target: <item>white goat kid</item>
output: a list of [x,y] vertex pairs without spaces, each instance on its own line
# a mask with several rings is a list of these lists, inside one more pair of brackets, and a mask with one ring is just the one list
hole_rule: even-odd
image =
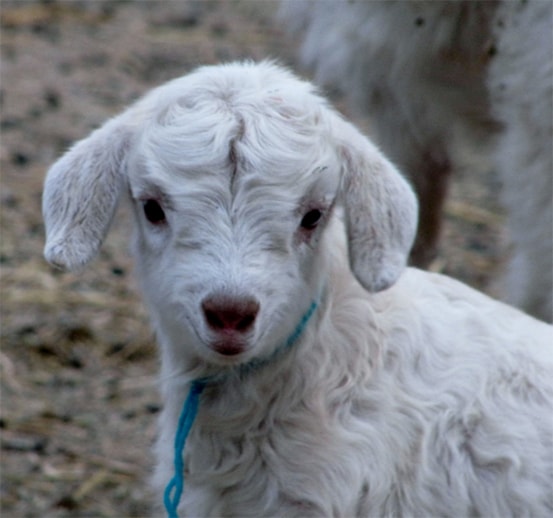
[[76,270],[95,256],[107,231],[120,194],[131,195],[136,221],[134,249],[138,273],[160,343],[164,408],[160,417],[155,484],[161,491],[173,477],[173,443],[182,406],[193,380],[208,379],[185,451],[186,481],[180,510],[186,516],[339,516],[420,515],[550,516],[553,509],[553,328],[443,276],[404,268],[415,232],[417,207],[412,190],[396,170],[370,142],[328,106],[310,85],[272,63],[208,66],[158,88],[71,149],[48,171],[43,204],[47,233],[45,255],[53,265]]

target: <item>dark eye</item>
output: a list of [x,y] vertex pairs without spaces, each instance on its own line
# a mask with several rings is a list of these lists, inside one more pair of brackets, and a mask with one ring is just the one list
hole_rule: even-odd
[[165,222],[165,214],[161,206],[157,201],[152,199],[149,199],[144,202],[143,207],[144,213],[149,222],[153,224],[159,224]]
[[314,209],[307,212],[304,216],[301,221],[301,227],[307,230],[311,230],[315,228],[318,224],[322,217],[322,213],[319,209]]

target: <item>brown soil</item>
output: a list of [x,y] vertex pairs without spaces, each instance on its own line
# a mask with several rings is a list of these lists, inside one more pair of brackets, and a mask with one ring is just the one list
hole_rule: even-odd
[[[147,481],[152,464],[150,451],[160,404],[156,387],[157,360],[155,344],[135,286],[128,251],[129,215],[122,209],[98,259],[81,275],[57,272],[42,260],[43,232],[40,204],[43,177],[49,165],[70,145],[153,86],[187,72],[197,65],[237,59],[273,57],[297,69],[294,56],[296,45],[274,19],[275,1],[118,2],[85,0],[68,2],[2,1],[1,22],[1,217],[1,414],[1,495],[3,517],[146,516],[151,502]],[[465,155],[466,168],[457,176],[447,208],[441,254],[433,266],[487,291],[498,267],[500,216],[496,201],[497,185],[479,156]]]

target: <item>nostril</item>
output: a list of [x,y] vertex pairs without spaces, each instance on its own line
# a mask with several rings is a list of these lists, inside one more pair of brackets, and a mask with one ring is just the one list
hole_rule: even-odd
[[236,330],[241,331],[245,331],[251,327],[252,326],[255,319],[255,315],[254,314],[250,314],[245,316],[240,320],[238,321],[236,326]]
[[202,309],[207,323],[210,328],[216,331],[232,331],[244,333],[252,328],[259,310],[259,303],[255,299],[247,297],[211,296],[202,301]]
[[204,307],[204,313],[209,326],[215,329],[223,329],[224,327],[224,323],[215,311],[211,310],[206,310]]

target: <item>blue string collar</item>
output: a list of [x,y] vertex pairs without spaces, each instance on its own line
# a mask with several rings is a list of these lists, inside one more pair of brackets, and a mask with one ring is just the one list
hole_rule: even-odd
[[[220,378],[208,377],[192,381],[179,418],[174,444],[174,476],[167,485],[164,494],[164,504],[169,518],[179,518],[177,509],[184,489],[184,465],[183,454],[187,439],[196,417],[198,410],[200,397],[206,386],[220,380]],[[313,301],[293,332],[282,346],[277,349],[270,357],[263,359],[255,359],[250,362],[238,367],[241,374],[245,374],[272,362],[278,356],[290,349],[297,341],[303,332],[318,306],[318,301]]]

